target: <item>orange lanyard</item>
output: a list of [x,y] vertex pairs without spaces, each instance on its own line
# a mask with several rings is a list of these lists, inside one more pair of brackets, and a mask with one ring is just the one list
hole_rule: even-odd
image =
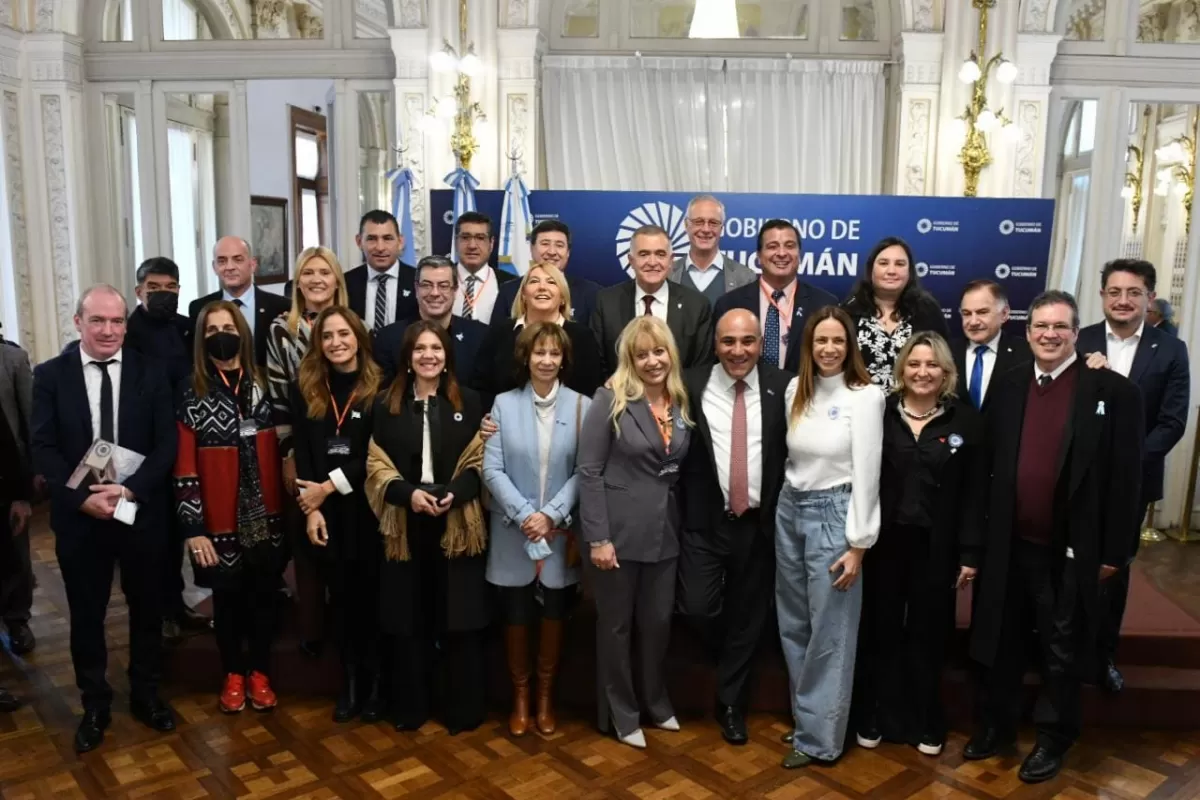
[[472,297],[468,298],[464,287],[463,300],[463,304],[465,308],[470,310],[473,314],[475,308],[487,284],[490,280],[491,274],[491,270],[489,269],[488,275],[476,289]]
[[236,386],[231,386],[225,375],[223,370],[218,369],[218,373],[225,385],[231,392],[235,399],[235,407],[239,421],[242,417],[242,412],[240,404],[240,385],[244,375],[243,369],[239,368],[239,374],[238,381]]
[[662,438],[665,450],[669,453],[669,449],[671,440],[671,423],[670,404],[667,405],[667,409],[664,415],[660,415],[653,405],[647,401],[650,406],[651,411],[657,423],[660,435]]
[[[774,299],[768,291],[765,282],[760,279],[760,289],[764,297],[771,306],[774,306],[778,313],[780,324],[783,329],[781,338],[786,339],[790,332],[790,328],[792,324],[792,314],[786,314],[780,306]],[[793,297],[789,300],[790,305],[794,305],[794,283],[793,285]]]
[[335,435],[340,437],[340,430],[353,404],[356,394],[356,390],[352,392],[347,402],[346,406],[339,411],[336,401],[330,388],[328,382],[325,383],[329,392],[330,402],[336,421]]

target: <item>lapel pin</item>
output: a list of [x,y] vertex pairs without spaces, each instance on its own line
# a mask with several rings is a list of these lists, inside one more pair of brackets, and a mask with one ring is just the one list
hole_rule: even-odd
[[402,292],[403,296],[407,298],[411,295],[411,291],[405,288]]
[[1154,349],[1158,347],[1158,343],[1154,343],[1151,345],[1151,349]]
[[683,309],[683,304],[684,303],[680,302],[677,304],[677,308],[681,310]]
[[362,416],[360,411],[355,410],[351,412],[351,419],[361,419],[361,415]]
[[769,388],[766,390],[768,395],[774,396],[775,392],[771,389]]
[[1096,411],[1096,415],[1101,416],[1105,416],[1105,405],[1104,401],[1099,401],[1097,405]]
[[571,306],[570,311],[570,313],[573,320],[576,316],[575,308]]
[[461,342],[464,338],[464,334],[461,332],[459,332],[455,334],[457,340]]
[[462,422],[463,416],[461,412],[456,412],[453,416],[454,422]]
[[804,311],[803,307],[797,307],[794,312],[794,317],[799,317],[803,315],[803,311]]

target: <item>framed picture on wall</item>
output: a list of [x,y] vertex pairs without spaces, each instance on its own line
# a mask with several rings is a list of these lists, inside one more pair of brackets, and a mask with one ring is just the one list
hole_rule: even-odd
[[258,264],[256,284],[284,283],[288,277],[288,249],[287,198],[251,196],[252,241],[251,245]]

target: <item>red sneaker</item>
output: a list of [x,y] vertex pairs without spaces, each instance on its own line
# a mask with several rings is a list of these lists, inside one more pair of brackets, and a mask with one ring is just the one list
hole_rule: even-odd
[[270,686],[267,676],[257,671],[253,671],[249,676],[249,696],[252,707],[258,711],[267,711],[273,709],[277,703],[277,698]]
[[220,695],[219,705],[222,712],[230,714],[237,713],[243,710],[246,702],[244,678],[241,674],[230,673],[226,675],[223,689]]

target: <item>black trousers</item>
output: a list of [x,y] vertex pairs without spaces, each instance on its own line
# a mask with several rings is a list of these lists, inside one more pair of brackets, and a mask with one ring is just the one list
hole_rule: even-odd
[[1013,542],[1008,569],[1008,580],[1001,633],[995,661],[985,675],[981,708],[983,726],[996,728],[1003,740],[1015,738],[1021,700],[1021,690],[1026,663],[1024,645],[1027,620],[1032,616],[1037,632],[1037,639],[1041,657],[1042,683],[1034,712],[1037,744],[1062,753],[1078,738],[1081,728],[1081,684],[1078,666],[1081,617],[1078,601],[1078,582],[1074,559],[1066,559],[1059,580],[1054,579],[1055,560],[1050,547],[1018,540]]
[[260,576],[243,575],[236,584],[215,588],[213,592],[214,629],[224,673],[245,675],[254,670],[270,676],[270,659],[278,598],[278,577],[264,574]]
[[485,715],[485,631],[443,633],[435,637],[426,633],[414,635],[398,635],[394,637],[392,689],[392,708],[396,722],[415,728],[424,723],[436,707],[441,721],[447,728],[461,730],[475,729],[483,722]]
[[701,633],[717,660],[717,703],[745,709],[749,700],[751,664],[771,609],[774,581],[774,544],[761,530],[760,510],[752,509],[740,518],[732,519],[723,514],[716,522],[710,536],[687,530],[682,534],[678,573],[678,608]]
[[953,623],[954,593],[949,574],[940,582],[930,569],[930,530],[899,525],[887,531],[867,554],[863,569],[864,606],[860,633],[858,701],[863,718],[874,721],[883,737],[892,742],[915,743],[926,737],[943,742],[947,731],[940,691],[947,636]]
[[1097,662],[1102,669],[1109,661],[1115,661],[1116,652],[1120,636],[1120,632],[1126,607],[1130,581],[1130,566],[1124,566],[1108,579],[1102,582],[1099,607],[1100,615],[1097,643]]
[[30,548],[29,530],[13,538],[9,521],[10,503],[0,503],[0,615],[9,627],[30,622],[33,597],[33,577]]
[[[185,606],[183,595],[185,585],[182,569],[185,541],[184,531],[176,513],[168,513],[166,522],[167,538],[162,576],[162,586],[163,616],[169,618],[176,618],[183,613]],[[172,497],[173,487],[165,486],[164,491],[168,497]]]
[[348,669],[361,667],[373,672],[379,669],[379,561],[383,556],[381,552],[373,556],[366,554],[357,558],[334,558],[329,560],[326,571],[326,582],[329,587],[343,666]]
[[101,709],[111,706],[112,690],[106,679],[107,655],[104,624],[113,581],[114,567],[119,564],[121,587],[128,609],[130,640],[129,678],[133,696],[143,696],[156,692],[161,670],[161,573],[165,539],[162,527],[133,529],[117,521],[93,522],[89,529],[57,534],[56,553],[68,601],[70,622],[70,650],[84,709]]

